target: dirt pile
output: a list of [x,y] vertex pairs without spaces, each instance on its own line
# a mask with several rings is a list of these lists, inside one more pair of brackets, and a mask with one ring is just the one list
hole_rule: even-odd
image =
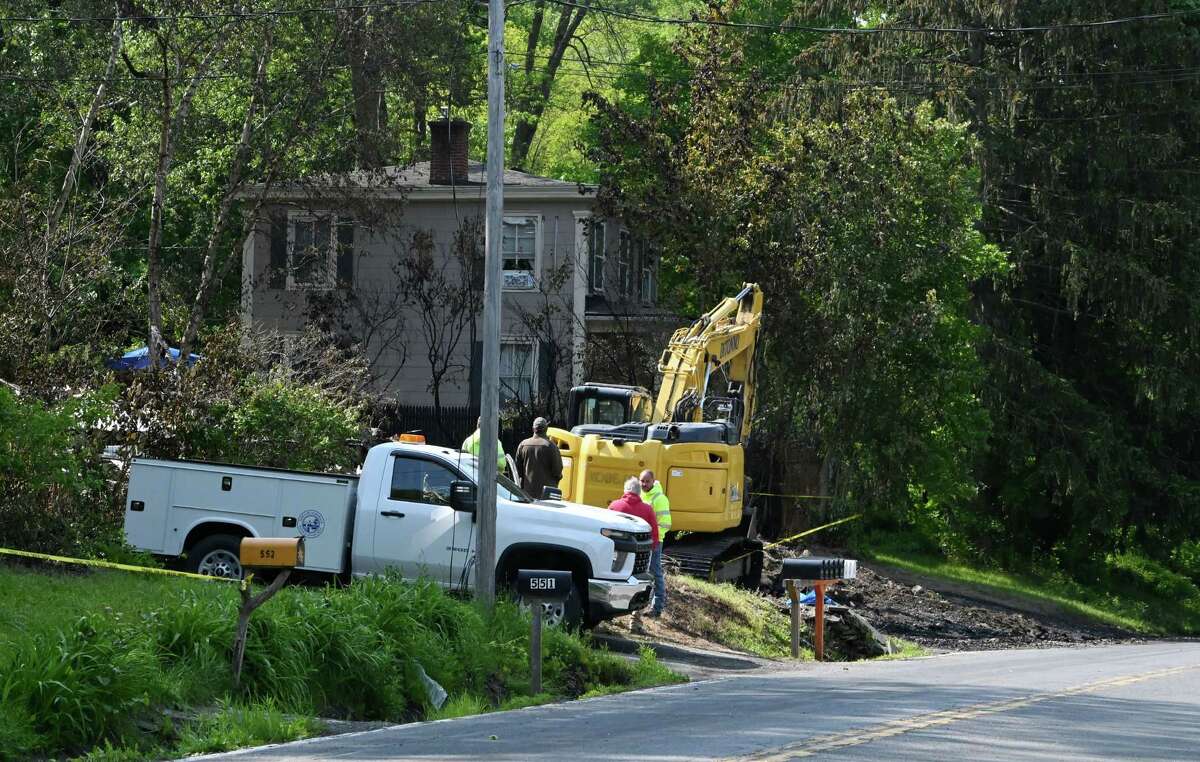
[[1130,633],[1102,625],[1079,620],[1050,606],[999,596],[976,588],[924,578],[890,569],[877,570],[860,563],[856,579],[840,583],[829,591],[830,597],[857,613],[886,636],[901,638],[933,650],[983,650],[1055,646],[1069,644],[1127,641],[1132,637]]

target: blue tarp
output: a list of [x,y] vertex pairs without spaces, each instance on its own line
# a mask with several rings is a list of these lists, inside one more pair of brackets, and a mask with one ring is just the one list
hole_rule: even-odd
[[[147,347],[143,346],[128,352],[118,358],[112,358],[105,361],[105,365],[112,370],[119,371],[143,370],[150,366],[149,352]],[[171,363],[178,363],[181,351],[177,348],[169,348],[167,354]],[[191,352],[188,357],[187,365],[192,365],[202,357]]]
[[[816,595],[814,590],[810,590],[800,595],[799,600],[800,604],[812,606],[816,604]],[[826,595],[825,598],[825,605],[837,605],[833,599]],[[791,603],[789,598],[784,599],[785,608],[790,608]]]

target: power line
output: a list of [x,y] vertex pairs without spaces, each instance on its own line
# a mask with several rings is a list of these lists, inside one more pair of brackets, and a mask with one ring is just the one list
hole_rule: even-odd
[[823,34],[852,35],[865,35],[895,33],[941,33],[966,34],[989,33],[1027,33],[1102,27],[1160,20],[1200,13],[1200,8],[1084,22],[1072,22],[1050,25],[1011,27],[929,27],[907,26],[851,27],[827,27],[791,24],[771,24],[698,18],[662,17],[566,0],[546,0],[554,4],[634,21],[685,26],[706,26],[734,28],[767,32],[805,32]]
[[291,9],[197,14],[118,16],[92,16],[70,17],[51,16],[31,17],[0,17],[0,22],[13,23],[74,23],[128,21],[157,21],[226,19],[236,21],[310,14],[326,14],[349,10],[369,10],[439,3],[449,4],[450,0],[380,0],[379,2],[337,6],[321,6]]

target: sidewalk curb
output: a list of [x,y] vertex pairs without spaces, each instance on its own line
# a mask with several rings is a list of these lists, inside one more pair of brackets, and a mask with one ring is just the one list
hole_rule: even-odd
[[661,660],[681,662],[709,668],[732,670],[754,670],[764,665],[748,657],[744,658],[738,656],[649,641],[640,641],[614,635],[592,633],[591,637],[595,643],[617,653],[635,654],[643,646],[649,647]]

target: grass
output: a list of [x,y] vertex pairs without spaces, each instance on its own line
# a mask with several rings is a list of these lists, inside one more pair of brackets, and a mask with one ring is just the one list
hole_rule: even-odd
[[[728,648],[772,659],[790,658],[790,620],[767,598],[729,584],[717,584],[690,577],[671,575],[668,581],[668,589],[673,597],[672,611],[680,627],[701,637]],[[811,658],[811,650],[803,650],[801,658]]]
[[1200,634],[1200,589],[1187,577],[1137,553],[1112,554],[1105,558],[1102,569],[1092,571],[1090,580],[1078,580],[1061,571],[1016,573],[992,568],[980,568],[914,549],[915,542],[901,534],[873,535],[859,552],[870,560],[927,576],[970,585],[989,591],[1055,607],[1068,614],[1140,633],[1162,635],[1178,634],[1189,635]]
[[115,616],[134,619],[158,607],[160,601],[186,590],[205,596],[215,602],[232,590],[230,583],[193,580],[185,577],[131,573],[101,569],[79,573],[74,567],[52,568],[36,571],[26,567],[0,563],[0,626],[0,643],[16,644],[56,632],[64,625],[83,615],[109,613]]
[[[459,716],[682,680],[646,654],[635,662],[589,647],[578,634],[553,630],[543,633],[543,693],[531,695],[528,668],[529,621],[514,605],[503,601],[489,617],[470,603],[449,597],[433,584],[369,578],[342,589],[286,588],[252,616],[241,687],[232,687],[229,664],[238,597],[234,585],[106,571],[79,574],[45,573],[0,564],[0,759],[78,755],[107,760],[158,758],[299,738],[318,732],[313,716],[402,722]],[[421,676],[422,670],[449,693],[449,701],[438,710],[431,706]]]

